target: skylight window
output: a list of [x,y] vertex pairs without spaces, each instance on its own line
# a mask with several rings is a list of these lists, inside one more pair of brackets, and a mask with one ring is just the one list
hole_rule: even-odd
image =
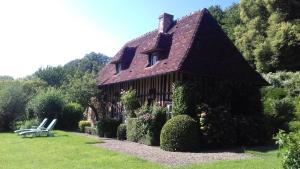
[[121,70],[121,63],[116,63],[116,74],[118,74]]
[[158,58],[158,57],[157,53],[152,53],[151,55],[150,53],[148,60],[149,62],[148,67],[152,66],[153,65],[157,62]]

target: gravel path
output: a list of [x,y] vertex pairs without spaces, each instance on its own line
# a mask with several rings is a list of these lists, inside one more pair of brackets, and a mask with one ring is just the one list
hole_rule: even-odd
[[[216,152],[201,152],[197,153],[183,152],[170,152],[161,150],[158,146],[149,146],[133,142],[115,140],[117,139],[100,138],[104,143],[99,144],[95,144],[95,146],[100,147],[114,151],[120,152],[139,157],[140,158],[172,167],[195,163],[203,163],[216,161],[221,160],[240,160],[253,157],[251,155],[243,153],[237,153],[228,151]],[[90,137],[94,137],[96,136],[87,135],[83,135]]]

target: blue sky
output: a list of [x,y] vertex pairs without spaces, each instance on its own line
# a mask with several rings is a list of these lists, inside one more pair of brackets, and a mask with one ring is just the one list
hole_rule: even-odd
[[92,51],[104,53],[109,56],[113,56],[122,46],[126,42],[138,36],[155,29],[158,25],[158,16],[164,12],[173,14],[176,19],[189,14],[194,11],[214,5],[220,5],[223,9],[229,6],[233,3],[240,2],[237,0],[192,0],[187,1],[179,0],[166,0],[162,1],[156,0],[149,1],[143,0],[129,0],[125,1],[117,0],[54,0],[1,0],[0,5],[0,75],[9,75],[17,78],[32,74],[36,70],[40,67],[62,65],[74,59],[83,57],[87,53]]

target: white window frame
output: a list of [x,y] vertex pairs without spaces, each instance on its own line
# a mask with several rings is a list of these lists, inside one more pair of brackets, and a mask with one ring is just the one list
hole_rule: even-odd
[[122,69],[121,65],[122,67],[121,63],[116,63],[116,74],[120,73],[120,72]]
[[156,53],[151,53],[149,56],[149,66],[147,67],[150,67],[154,65],[158,62],[158,54]]

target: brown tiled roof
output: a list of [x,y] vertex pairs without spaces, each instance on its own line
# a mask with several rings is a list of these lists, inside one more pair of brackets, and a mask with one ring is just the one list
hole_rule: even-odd
[[[99,73],[98,80],[97,82],[99,86],[142,78],[177,71],[185,71],[185,70],[196,73],[200,75],[211,76],[207,73],[213,73],[212,76],[222,76],[226,78],[230,74],[234,74],[238,71],[233,68],[229,70],[225,70],[226,74],[221,73],[217,74],[213,71],[205,71],[201,74],[202,69],[197,70],[200,66],[207,68],[207,64],[212,67],[208,70],[212,70],[215,68],[222,72],[224,67],[216,68],[217,62],[214,56],[211,61],[209,51],[205,50],[202,57],[202,52],[198,50],[200,48],[195,46],[194,39],[207,39],[205,33],[201,34],[200,28],[203,27],[203,21],[208,19],[215,23],[216,23],[207,10],[203,8],[203,10],[196,12],[177,21],[165,35],[155,30],[128,42],[124,46]],[[232,80],[240,80],[245,81],[244,76],[252,76],[245,79],[251,81],[254,83],[262,85],[266,82],[253,70],[251,68],[236,49],[230,41],[224,44],[222,48],[227,48],[227,45],[241,56],[228,57],[223,57],[229,60],[225,63],[229,63],[238,57],[237,61],[233,61],[233,63],[242,65],[237,66],[244,74],[241,76],[234,75]],[[150,67],[147,67],[148,63],[148,51],[157,50],[168,50],[167,56],[160,60],[154,65]],[[116,74],[115,63],[120,62],[127,54],[127,48],[135,49],[129,64],[125,69]],[[195,59],[201,62],[192,62],[197,69],[190,69],[186,68],[186,64],[194,58],[199,57]],[[224,36],[228,39],[226,35],[221,31],[220,36]],[[216,40],[215,36],[212,34],[212,39]],[[191,50],[198,51],[195,57],[196,53]],[[205,42],[202,48],[205,49]],[[218,28],[218,25],[214,25]]]

